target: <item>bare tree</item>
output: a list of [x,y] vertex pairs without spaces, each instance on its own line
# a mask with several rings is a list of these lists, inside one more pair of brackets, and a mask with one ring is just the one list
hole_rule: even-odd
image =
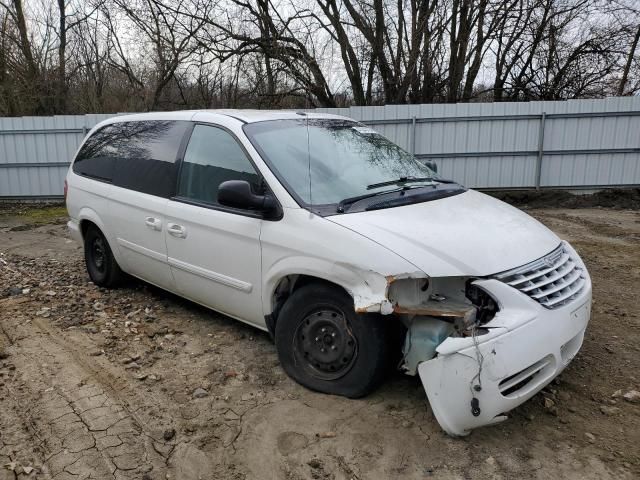
[[[159,107],[163,90],[175,77],[176,71],[196,52],[198,45],[195,38],[203,23],[197,19],[199,15],[181,15],[182,7],[196,8],[196,13],[200,14],[199,8],[207,8],[208,2],[195,2],[187,0],[181,0],[177,2],[164,2],[160,0],[112,0],[104,4],[103,13],[111,33],[110,37],[115,55],[111,64],[126,75],[132,85],[140,90],[148,109],[155,109]],[[119,26],[111,10],[114,6],[124,17],[126,27],[133,36],[128,37],[129,41],[135,41],[139,48],[135,50],[125,47],[121,39],[124,35],[121,29],[125,27]],[[148,50],[152,53],[149,66],[143,64],[149,57],[142,59],[139,54]],[[150,80],[151,88],[147,90],[146,85]],[[176,5],[170,9],[166,4]]]
[[[607,12],[612,18],[615,26],[623,36],[623,45],[627,43],[628,47],[624,52],[621,75],[616,92],[619,95],[626,95],[630,77],[634,63],[637,69],[640,61],[636,58],[640,36],[640,4],[634,0],[611,0],[610,5],[608,5]],[[638,80],[636,77],[636,86],[629,89],[630,94],[637,91],[637,84]],[[624,40],[626,36],[626,42]]]
[[640,9],[637,0],[90,0],[0,0],[0,115],[40,114],[234,106],[273,107],[295,107],[412,103],[587,98],[640,93]]

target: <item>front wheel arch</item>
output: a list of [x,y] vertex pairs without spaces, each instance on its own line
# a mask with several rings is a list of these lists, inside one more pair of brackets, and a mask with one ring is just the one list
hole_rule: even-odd
[[273,339],[279,314],[288,298],[297,290],[308,285],[322,285],[338,289],[353,298],[347,289],[336,283],[320,277],[306,274],[291,274],[283,277],[278,281],[275,288],[271,294],[271,311],[265,316],[265,320],[267,328]]

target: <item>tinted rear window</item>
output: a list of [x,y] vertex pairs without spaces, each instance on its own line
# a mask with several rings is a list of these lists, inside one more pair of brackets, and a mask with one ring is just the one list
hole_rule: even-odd
[[111,143],[110,138],[114,125],[107,125],[99,130],[89,137],[83,145],[73,164],[73,171],[77,174],[110,182],[113,178],[113,173],[114,161],[116,154],[116,147]]
[[73,168],[76,173],[112,182],[117,186],[157,196],[168,197],[172,195],[175,188],[177,154],[184,135],[191,123],[184,121],[141,121],[139,122],[123,122],[105,126],[89,138],[79,153]]

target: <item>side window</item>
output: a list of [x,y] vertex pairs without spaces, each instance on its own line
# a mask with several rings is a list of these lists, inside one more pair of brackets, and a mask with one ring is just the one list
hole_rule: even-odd
[[183,159],[177,194],[178,196],[204,203],[217,204],[218,196],[218,188],[221,183],[228,180],[247,180],[256,190],[259,183],[259,177],[246,155],[232,135],[220,128],[203,125],[195,125]]
[[109,182],[113,180],[113,174],[117,151],[115,147],[111,142],[111,138],[115,130],[113,125],[108,125],[95,132],[86,140],[75,159],[72,169],[77,174]]
[[173,196],[177,171],[176,156],[185,133],[189,127],[189,122],[185,121],[140,121],[117,123],[117,131],[110,136],[111,147],[117,151],[117,158],[114,169],[113,182],[117,186],[161,197],[167,197]]

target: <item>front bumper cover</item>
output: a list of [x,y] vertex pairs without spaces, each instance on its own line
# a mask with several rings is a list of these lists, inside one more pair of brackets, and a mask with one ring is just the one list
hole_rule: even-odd
[[494,424],[506,419],[506,413],[529,399],[560,374],[580,349],[590,316],[591,298],[591,283],[586,268],[582,265],[587,281],[583,290],[571,303],[553,310],[546,309],[526,295],[498,280],[479,280],[474,283],[484,289],[498,301],[500,310],[493,319],[484,326],[489,332],[475,337],[451,337],[438,346],[436,357],[418,365],[418,372],[435,416],[442,428],[452,436],[465,436],[474,428]]

